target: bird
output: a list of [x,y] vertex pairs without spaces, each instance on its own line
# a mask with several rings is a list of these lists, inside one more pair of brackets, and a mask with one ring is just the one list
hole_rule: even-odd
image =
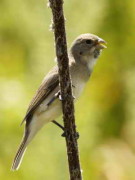
[[[54,122],[56,124],[60,126],[61,125],[54,120],[62,114],[62,103],[59,98],[60,91],[59,82],[58,66],[56,64],[45,77],[35,95],[31,101],[25,116],[22,122],[23,123],[25,122],[24,134],[20,145],[13,161],[11,169],[12,171],[18,170],[27,147],[32,140],[40,129],[46,124],[50,122]],[[92,73],[95,64],[103,49],[106,48],[106,41],[94,34],[86,33],[87,34],[82,34],[77,37],[73,42],[68,52],[69,62],[69,69],[71,77],[73,94],[77,100],[79,96],[80,96],[82,92]]]

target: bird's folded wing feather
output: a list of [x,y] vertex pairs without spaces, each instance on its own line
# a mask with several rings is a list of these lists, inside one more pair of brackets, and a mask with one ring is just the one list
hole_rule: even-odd
[[45,99],[58,85],[59,84],[58,69],[56,65],[47,75],[44,79],[42,83],[37,91],[28,108],[26,115],[21,124],[26,120],[26,121],[30,118],[31,118],[33,114],[36,109]]

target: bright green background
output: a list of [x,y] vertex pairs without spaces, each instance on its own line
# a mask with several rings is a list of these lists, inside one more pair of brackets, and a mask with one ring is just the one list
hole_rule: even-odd
[[[135,180],[135,1],[123,0],[67,0],[64,5],[66,20],[66,24],[68,44],[70,45],[73,40],[80,34],[90,32],[98,35],[108,42],[108,48],[104,51],[95,68],[91,78],[86,87],[83,94],[76,105],[76,121],[78,130],[80,134],[79,144],[81,163],[85,180]],[[64,139],[59,135],[63,132],[51,123],[42,129],[30,145],[26,153],[19,171],[15,172],[10,171],[11,164],[17,148],[22,136],[23,128],[19,126],[24,116],[29,103],[44,76],[55,63],[53,59],[55,58],[53,35],[49,30],[49,26],[51,21],[51,10],[46,6],[47,2],[43,0],[0,0],[0,180],[44,180],[68,180],[68,172],[65,143]]]

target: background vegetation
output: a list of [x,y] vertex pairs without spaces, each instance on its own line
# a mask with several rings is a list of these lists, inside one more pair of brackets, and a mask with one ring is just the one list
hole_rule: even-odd
[[[80,136],[79,142],[81,161],[83,172],[84,180],[135,180],[135,44],[135,12],[135,1],[121,0],[89,0],[75,0],[73,1],[65,1],[65,10],[67,35],[69,46],[76,36],[80,34],[90,32],[98,35],[108,42],[108,49],[104,51],[96,66],[93,74],[85,89],[85,91],[76,105],[76,119]],[[8,0],[0,0],[0,10],[1,14],[0,19],[0,179],[11,180],[36,180],[41,179],[54,180],[64,180],[68,179],[68,171],[64,138],[60,136],[62,132],[54,125],[50,123],[41,130],[29,147],[26,153],[21,167],[19,171],[15,172],[10,171],[11,164],[23,132],[23,127],[20,128],[20,123],[23,118],[29,103],[33,95],[44,76],[55,63],[53,60],[55,56],[54,47],[53,35],[49,30],[51,15],[51,10],[46,7],[46,1],[42,0],[16,0],[12,1]]]

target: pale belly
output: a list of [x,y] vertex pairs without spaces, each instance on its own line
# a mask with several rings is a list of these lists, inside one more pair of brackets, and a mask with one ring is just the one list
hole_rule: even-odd
[[[53,101],[49,106],[47,105],[50,100],[58,90],[57,88],[53,94],[52,94],[42,103],[34,114],[33,118],[30,124],[30,132],[31,130],[30,137],[28,138],[32,139],[39,130],[47,123],[53,120],[54,120],[62,114],[62,104],[61,102],[58,98]],[[73,97],[74,95],[76,100],[80,95],[83,90],[85,83],[77,83],[73,82]]]

